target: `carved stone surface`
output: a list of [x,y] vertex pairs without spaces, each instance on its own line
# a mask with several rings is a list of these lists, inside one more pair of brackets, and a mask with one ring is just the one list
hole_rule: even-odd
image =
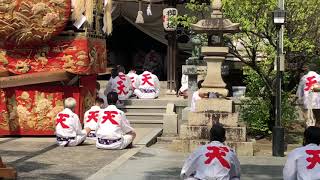
[[10,47],[16,47],[14,46],[23,47],[31,47],[45,42],[51,39],[55,35],[59,34],[64,28],[69,18],[71,10],[71,0],[0,0],[0,46]]
[[218,123],[222,124],[226,126],[232,126],[236,127],[238,124],[239,113],[226,113],[208,112],[210,111],[203,113],[189,112],[188,115],[188,121],[189,125],[198,126],[206,126],[211,127],[214,123]]
[[[180,130],[181,138],[184,139],[209,139],[210,132],[210,128],[212,127],[204,126],[198,126],[182,125]],[[246,141],[246,128],[244,127],[225,127],[226,131],[226,135],[227,141]]]
[[229,112],[229,113],[233,112],[233,101],[231,100],[222,99],[218,98],[213,98],[215,99],[203,99],[196,101],[195,106],[195,112],[204,112],[204,113],[208,111],[223,112]]

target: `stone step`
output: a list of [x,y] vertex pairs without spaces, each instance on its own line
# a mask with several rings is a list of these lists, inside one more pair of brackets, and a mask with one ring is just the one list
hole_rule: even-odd
[[140,113],[136,112],[138,113],[125,113],[126,117],[130,120],[163,120],[163,117],[164,113]]
[[176,136],[161,136],[157,138],[157,142],[162,143],[171,143],[179,137]]
[[130,124],[163,124],[163,120],[150,120],[152,119],[141,120],[135,119],[131,119],[129,120]]
[[166,106],[140,106],[130,105],[126,105],[128,106],[124,106],[120,108],[120,109],[126,113],[165,113],[166,111]]
[[188,100],[186,99],[179,99],[173,96],[174,97],[162,97],[155,99],[131,99],[125,100],[123,101],[125,106],[131,105],[136,106],[165,106],[169,103],[172,103],[176,105],[174,106],[187,106],[188,104]]
[[140,123],[136,123],[138,124],[132,124],[130,125],[134,128],[162,128],[163,130],[163,124],[159,124],[153,123],[154,124],[150,123],[144,123],[146,124]]
[[[204,139],[193,140],[189,140],[177,139],[175,141],[174,139],[170,146],[173,149],[180,152],[193,152],[199,147],[208,143],[209,143],[209,141]],[[224,143],[229,146],[235,150],[238,156],[253,156],[253,142],[242,142],[228,141]]]
[[[184,124],[180,126],[180,138],[185,139],[209,139],[210,133],[210,128],[212,127],[204,126],[192,126]],[[242,142],[246,141],[246,127],[225,127],[226,131],[226,140],[229,141],[242,141]]]
[[239,113],[223,113],[209,112],[210,111],[203,113],[189,112],[188,115],[188,124],[194,126],[205,126],[212,127],[213,122],[218,122],[226,126],[234,126],[232,127],[238,126],[238,123]]

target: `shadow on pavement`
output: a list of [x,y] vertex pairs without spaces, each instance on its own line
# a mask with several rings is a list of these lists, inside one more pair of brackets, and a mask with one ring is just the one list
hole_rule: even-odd
[[30,161],[22,163],[15,167],[19,173],[35,171],[36,170],[41,170],[48,169],[54,164],[50,164],[40,163],[32,161]]
[[282,179],[282,174],[283,166],[271,165],[241,165],[241,178],[247,179],[262,180],[278,180]]
[[157,171],[146,171],[145,174],[145,180],[176,180],[180,179],[180,176],[181,168],[167,168],[169,169],[165,169]]
[[41,174],[40,176],[34,177],[29,176],[19,177],[18,175],[18,179],[29,180],[41,179],[50,180],[79,180],[84,178],[81,178],[69,175],[69,174],[60,173],[58,174]]

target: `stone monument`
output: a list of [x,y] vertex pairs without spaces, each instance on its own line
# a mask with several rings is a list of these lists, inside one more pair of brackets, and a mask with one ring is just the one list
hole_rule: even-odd
[[[235,33],[239,32],[239,23],[233,23],[228,19],[224,18],[221,10],[222,6],[221,0],[213,0],[212,5],[213,11],[210,18],[201,20],[192,26],[193,31],[197,33],[206,33],[208,36],[208,46],[201,49],[202,55],[204,55],[204,59],[207,63],[207,74],[200,90],[200,92],[211,92],[220,94],[220,98],[201,99],[196,102],[195,107],[195,112],[187,112],[187,122],[182,124],[180,127],[180,135],[178,139],[174,140],[173,144],[176,149],[184,151],[192,151],[202,144],[205,144],[209,142],[209,131],[213,124],[220,123],[226,128],[226,144],[232,147],[236,150],[238,155],[253,156],[253,142],[246,142],[246,127],[240,127],[238,123],[239,114],[234,112],[233,101],[227,98],[228,90],[225,89],[226,85],[221,76],[221,66],[228,53],[228,47],[225,47],[222,40],[224,33]],[[216,39],[213,43],[212,39]],[[191,69],[190,72],[194,72]]]

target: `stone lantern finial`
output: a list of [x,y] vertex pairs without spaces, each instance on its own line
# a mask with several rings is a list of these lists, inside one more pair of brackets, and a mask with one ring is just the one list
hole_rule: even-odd
[[211,3],[213,11],[211,14],[211,18],[221,18],[223,17],[222,12],[222,4],[221,0],[212,0],[212,5]]

